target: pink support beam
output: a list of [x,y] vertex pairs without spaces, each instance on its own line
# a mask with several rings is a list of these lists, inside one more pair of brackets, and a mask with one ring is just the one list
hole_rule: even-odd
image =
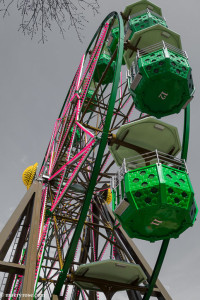
[[91,133],[91,132],[78,122],[76,120],[76,124],[87,134],[91,137],[94,138],[94,134]]
[[134,105],[128,116],[128,119],[126,123],[129,122],[131,122],[131,118],[130,120],[132,113],[133,115],[133,112],[135,107]]
[[85,55],[83,55],[81,59],[79,71],[78,69],[78,78],[76,83],[75,90],[78,90],[80,82],[82,70],[83,68],[84,58],[85,60]]
[[[90,152],[89,151],[92,147],[91,145],[91,147],[87,149],[78,163],[72,174],[70,178],[66,183],[65,186],[55,202],[52,206],[50,210],[51,210],[52,213],[54,211],[56,207],[62,199],[65,193],[75,178],[78,172],[85,161],[85,160]],[[90,142],[92,143],[92,144],[96,142],[94,141]]]
[[92,141],[77,154],[64,165],[54,174],[49,178],[49,182],[51,180],[60,174],[60,172],[66,169],[66,167],[74,162],[79,158],[93,145],[94,141]]
[[54,160],[52,168],[53,169],[56,163],[60,153],[65,140],[66,140],[67,136],[68,136],[69,132],[74,120],[76,112],[76,109],[73,113],[72,117],[67,127],[67,129],[63,137],[62,141],[56,154]]
[[128,101],[132,100],[132,96],[130,96],[124,104],[125,105],[121,106],[122,110],[125,106],[126,108],[126,105],[130,102]]
[[[104,28],[96,45],[93,52],[92,53],[88,64],[85,71],[82,79],[80,85],[80,87],[85,79],[85,81],[83,87],[83,89],[80,96],[81,100],[81,108],[83,104],[91,81],[91,79],[95,69],[99,56],[102,49],[103,43],[105,39],[106,34],[108,29],[109,23],[106,23]],[[87,78],[86,76],[87,74]],[[79,112],[78,113],[79,115]]]
[[81,61],[79,65],[78,69],[73,80],[71,88],[67,99],[66,102],[65,106],[66,106],[63,110],[62,116],[63,118],[66,114],[66,107],[68,106],[69,98],[70,100],[72,96],[76,91],[77,87],[80,80],[80,76],[82,71],[84,59],[84,55],[81,59]]
[[54,136],[54,133],[56,128],[57,120],[54,125],[53,131],[51,137],[47,152],[45,159],[45,164],[47,162],[49,155],[53,140]]
[[48,230],[50,222],[50,218],[48,218],[45,224],[42,235],[39,242],[38,247],[38,256],[36,265],[35,274],[35,284],[37,284],[37,281],[38,273],[40,269],[41,262],[43,255],[44,248]]
[[46,206],[47,192],[48,188],[46,187],[45,187],[42,192],[41,211],[40,220],[39,229],[38,240],[40,239],[42,230],[42,225],[44,220],[45,206]]

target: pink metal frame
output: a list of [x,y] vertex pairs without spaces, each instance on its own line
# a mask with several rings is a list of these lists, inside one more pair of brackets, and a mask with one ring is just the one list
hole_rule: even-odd
[[[85,57],[83,54],[77,71],[74,78],[71,88],[62,113],[61,117],[56,120],[46,155],[44,165],[41,169],[39,176],[43,174],[48,175],[50,181],[54,179],[59,175],[61,175],[56,193],[50,211],[53,212],[62,199],[68,189],[77,175],[80,169],[89,155],[96,143],[96,139],[94,135],[79,122],[80,111],[83,106],[94,72],[106,35],[109,25],[110,24],[106,23],[90,57],[88,64],[82,77],[82,73]],[[44,200],[43,205],[41,210],[40,227],[38,243],[38,247],[39,251],[36,272],[35,271],[36,284],[37,286],[37,279],[39,275],[41,261],[43,254],[45,242],[50,222],[50,216],[47,220],[43,227],[43,225],[45,206],[46,202]],[[71,158],[70,155],[72,149],[77,128],[86,134],[86,144],[75,156]],[[55,172],[54,170],[63,146],[67,138],[70,138],[66,158],[66,162],[60,169]],[[68,166],[73,163],[77,164],[64,187],[62,187],[62,180],[65,175],[65,172]],[[64,130],[72,103],[76,103],[71,118],[65,133]],[[45,191],[44,194],[46,193],[46,187],[44,186]],[[49,167],[47,163],[49,160]]]

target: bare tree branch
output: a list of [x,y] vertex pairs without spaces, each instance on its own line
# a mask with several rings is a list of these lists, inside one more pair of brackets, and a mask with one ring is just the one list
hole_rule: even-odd
[[68,21],[68,29],[72,26],[75,30],[80,41],[82,41],[81,31],[84,27],[86,22],[88,22],[85,16],[84,11],[90,9],[94,15],[98,12],[99,7],[98,0],[19,0],[16,2],[13,0],[0,0],[0,12],[2,12],[4,17],[9,14],[10,7],[16,3],[16,7],[21,15],[22,19],[19,29],[25,34],[27,34],[32,38],[39,33],[41,37],[39,41],[45,42],[47,39],[47,32],[52,30],[54,23],[59,29],[60,33],[64,36],[65,29],[64,27],[66,22]]

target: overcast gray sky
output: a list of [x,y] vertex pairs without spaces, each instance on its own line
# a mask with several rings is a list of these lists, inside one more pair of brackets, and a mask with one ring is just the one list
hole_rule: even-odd
[[[15,10],[10,17],[4,19],[0,18],[0,85],[1,89],[0,132],[1,139],[0,154],[0,176],[1,190],[0,229],[4,225],[26,191],[21,178],[24,169],[35,162],[41,164],[55,120],[58,115],[70,84],[81,57],[93,35],[103,18],[110,12],[114,10],[119,12],[132,2],[126,0],[122,1],[112,0],[106,1],[100,0],[100,13],[95,17],[86,10],[86,15],[89,20],[83,33],[85,37],[82,44],[78,40],[74,30],[66,31],[65,39],[55,30],[49,33],[47,44],[38,44],[37,39],[31,40],[18,31],[20,19]],[[199,79],[200,61],[199,57],[200,35],[199,19],[200,1],[196,0],[185,1],[181,0],[171,0],[167,1],[155,0],[154,3],[162,8],[163,14],[166,18],[169,28],[180,34],[182,39],[183,49],[187,51],[190,63],[193,69],[193,76],[196,88],[195,98],[191,104],[191,127],[188,166],[198,205],[200,208],[200,193],[199,176],[200,164],[199,155],[200,141],[199,136],[200,126]],[[200,240],[199,236],[200,220],[199,215],[193,228],[189,229],[176,240],[171,240],[160,278],[174,300],[200,300]],[[141,241],[135,241],[149,262],[153,266],[159,250],[159,243],[152,244]],[[165,119],[178,125],[180,133],[183,125],[182,113]],[[116,295],[114,299],[123,299]]]

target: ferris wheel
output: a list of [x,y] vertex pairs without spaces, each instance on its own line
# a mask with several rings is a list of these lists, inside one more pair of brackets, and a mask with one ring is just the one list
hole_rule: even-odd
[[[2,299],[83,299],[96,300],[105,297],[110,300],[116,292],[126,291],[128,299],[148,299],[152,296],[158,299],[172,299],[159,280],[157,280],[168,246],[170,238],[176,238],[192,225],[196,219],[197,209],[186,163],[189,138],[190,105],[194,92],[194,87],[187,55],[182,49],[180,36],[168,28],[160,8],[148,1],[142,0],[125,8],[123,13],[112,12],[102,22],[81,59],[60,113],[56,120],[41,168],[36,176],[37,164],[26,169],[23,174],[23,179],[28,191],[11,218],[2,231],[1,236],[0,260],[3,261],[10,248],[11,256],[9,263],[2,263],[1,268],[5,273],[1,287]],[[152,270],[131,239],[137,238],[152,242],[163,240],[154,270]],[[179,113],[184,108],[183,136],[182,140],[176,127],[160,119],[171,114]]]

